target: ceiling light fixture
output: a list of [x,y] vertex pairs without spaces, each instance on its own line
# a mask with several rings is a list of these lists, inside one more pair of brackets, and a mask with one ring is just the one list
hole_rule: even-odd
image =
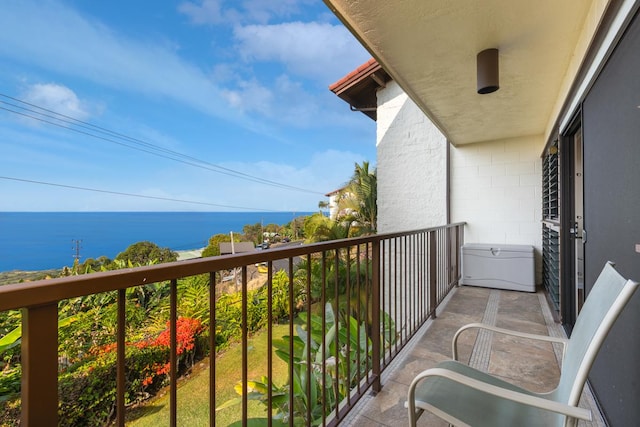
[[498,55],[499,51],[495,48],[492,48],[481,51],[477,56],[477,94],[488,94],[497,91],[499,88],[499,64]]

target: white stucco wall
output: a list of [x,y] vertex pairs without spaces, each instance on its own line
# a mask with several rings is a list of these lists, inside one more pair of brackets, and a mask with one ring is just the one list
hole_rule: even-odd
[[386,87],[378,91],[377,130],[378,221],[378,232],[383,233],[419,229],[446,224],[446,139],[409,98],[395,82],[391,81]]
[[536,256],[537,282],[541,282],[541,176],[542,162],[540,155],[544,142],[542,136],[519,138],[451,147],[450,157],[451,179],[451,222],[466,221],[467,225],[465,229],[465,243],[527,244],[536,246]]
[[332,193],[329,197],[329,218],[333,220],[336,218],[338,211],[338,202],[337,198],[338,194],[336,193]]

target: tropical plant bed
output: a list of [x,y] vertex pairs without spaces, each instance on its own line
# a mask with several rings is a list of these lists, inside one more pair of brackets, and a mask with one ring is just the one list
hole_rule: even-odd
[[[205,359],[197,364],[187,377],[179,381],[177,398],[178,404],[178,425],[199,426],[209,426],[209,359]],[[216,404],[218,405],[236,396],[234,387],[239,380],[238,363],[241,359],[242,349],[241,343],[234,343],[216,359]],[[155,397],[131,409],[127,415],[127,425],[134,427],[156,427],[160,425],[165,425],[169,417],[169,396],[166,389]],[[267,330],[259,331],[249,339],[248,351],[250,353],[248,371],[249,378],[257,377],[267,371]],[[241,421],[237,407],[220,410],[216,415],[216,424],[224,426],[231,425],[235,422]],[[273,373],[274,381],[281,383],[287,380],[287,364],[278,358],[274,356]],[[249,403],[249,416],[253,418],[264,417],[266,414],[264,406],[255,401]],[[289,325],[274,325],[272,334],[276,337],[281,337],[288,334]]]

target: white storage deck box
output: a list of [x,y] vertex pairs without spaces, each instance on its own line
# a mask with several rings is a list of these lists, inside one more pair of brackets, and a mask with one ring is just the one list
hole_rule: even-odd
[[473,244],[464,244],[461,249],[462,269],[462,275],[461,284],[466,285],[479,286],[500,289],[535,292],[535,276],[534,247],[529,245]]

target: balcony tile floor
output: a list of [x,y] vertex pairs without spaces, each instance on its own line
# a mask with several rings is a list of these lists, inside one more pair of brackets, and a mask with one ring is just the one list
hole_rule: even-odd
[[[472,322],[482,322],[527,332],[565,337],[562,327],[554,321],[543,292],[529,293],[462,286],[455,289],[438,310],[437,318],[428,322],[394,360],[382,376],[383,389],[379,394],[365,396],[341,424],[360,427],[393,426],[408,425],[408,415],[404,405],[409,384],[416,374],[433,366],[437,363],[451,358],[451,339],[459,327]],[[556,386],[559,375],[560,346],[495,335],[485,331],[477,332],[468,331],[459,340],[460,359],[475,367],[534,391],[543,391],[552,389]],[[423,413],[417,425],[438,427],[448,425],[429,413]],[[581,406],[591,408],[594,416],[600,416],[588,389],[582,396]],[[588,423],[579,422],[579,426],[605,426],[600,418],[594,422]]]

